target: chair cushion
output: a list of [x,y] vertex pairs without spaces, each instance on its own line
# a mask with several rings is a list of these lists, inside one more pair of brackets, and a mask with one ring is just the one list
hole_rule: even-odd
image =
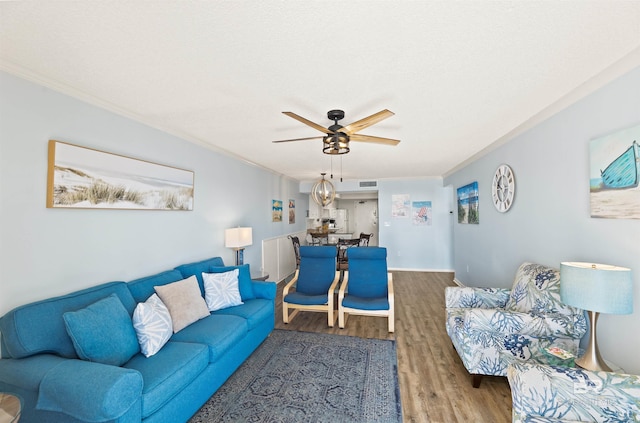
[[357,297],[353,295],[348,295],[343,299],[342,304],[344,307],[357,309],[362,310],[389,310],[389,303],[387,297],[377,298],[367,298]]
[[560,298],[560,273],[558,269],[548,267],[543,265],[531,263],[523,263],[518,269],[513,286],[511,290],[509,299],[505,307],[507,311],[530,313],[538,315],[553,313],[573,314],[575,312],[563,304]]
[[139,353],[123,366],[127,368],[136,370],[141,373],[144,383],[142,395],[142,418],[146,417],[152,414],[168,402],[185,387],[189,384],[205,369],[209,362],[208,348],[204,344],[175,342],[171,341],[166,344],[158,353],[148,359]]
[[284,297],[284,302],[292,304],[305,305],[323,305],[328,304],[328,294],[325,290],[325,294],[313,295],[308,295],[297,292],[293,292],[288,294]]
[[349,266],[348,289],[348,296],[352,295],[363,298],[386,298],[388,295],[388,276],[386,259],[387,253],[386,248],[380,247],[360,247],[350,249],[348,254]]
[[332,246],[300,246],[301,260],[296,288],[296,292],[307,295],[326,295],[336,275],[336,263],[337,249]]
[[72,340],[76,352],[81,359],[110,365],[121,366],[140,350],[135,330],[134,330],[131,318],[118,296],[114,293],[80,310],[64,313],[63,317],[68,333]]

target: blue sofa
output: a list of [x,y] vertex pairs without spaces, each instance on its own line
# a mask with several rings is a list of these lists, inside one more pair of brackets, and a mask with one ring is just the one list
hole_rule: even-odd
[[[2,358],[0,362],[0,390],[17,394],[24,400],[21,422],[179,422],[188,420],[268,336],[274,328],[276,283],[251,281],[248,264],[239,268],[244,304],[215,311],[174,334],[158,353],[147,358],[139,352],[121,366],[105,364],[80,359],[66,330],[63,314],[84,308],[115,293],[131,317],[138,303],[147,300],[154,292],[154,286],[165,285],[195,275],[204,297],[202,273],[223,271],[224,263],[220,257],[187,264],[155,275],[128,282],[111,282],[61,296],[21,306],[11,311],[0,319]],[[248,278],[243,286],[241,278]]]

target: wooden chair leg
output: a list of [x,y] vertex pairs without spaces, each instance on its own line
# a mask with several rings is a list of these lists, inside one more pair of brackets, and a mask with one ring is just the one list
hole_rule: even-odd
[[473,374],[472,377],[472,384],[473,388],[479,388],[482,379],[482,375],[478,374]]

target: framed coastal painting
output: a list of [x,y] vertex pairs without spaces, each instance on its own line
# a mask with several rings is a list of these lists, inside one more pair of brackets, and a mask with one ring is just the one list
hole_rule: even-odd
[[272,222],[282,222],[283,208],[283,204],[282,200],[272,200]]
[[591,140],[590,145],[590,199],[591,217],[600,218],[615,218],[640,219],[640,125],[625,129]]
[[190,171],[71,144],[50,139],[48,147],[48,162],[46,207],[51,208],[111,209],[156,210],[193,210],[194,194],[194,173]]
[[295,222],[295,200],[293,199],[289,199],[289,224],[294,224]]
[[432,225],[432,205],[431,201],[412,201],[412,210],[413,226],[428,226]]
[[457,189],[457,199],[458,219],[458,223],[465,224],[479,224],[479,207],[478,184],[476,181]]

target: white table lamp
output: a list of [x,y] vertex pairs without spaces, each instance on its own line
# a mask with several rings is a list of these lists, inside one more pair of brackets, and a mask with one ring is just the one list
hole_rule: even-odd
[[236,265],[243,265],[243,255],[244,247],[252,245],[252,227],[235,227],[237,228],[225,229],[225,245],[227,248],[231,248],[235,250],[235,257]]

